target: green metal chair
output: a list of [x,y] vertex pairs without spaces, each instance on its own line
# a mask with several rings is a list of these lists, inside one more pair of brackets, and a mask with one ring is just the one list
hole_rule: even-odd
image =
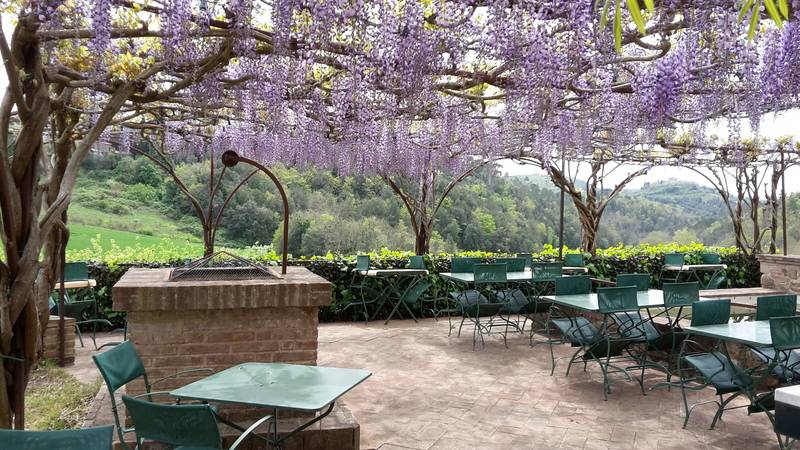
[[495,263],[502,264],[506,264],[508,272],[525,272],[527,262],[525,258],[515,257],[501,257],[495,259]]
[[[568,375],[572,365],[576,363],[579,357],[583,360],[585,369],[587,362],[594,361],[598,363],[603,375],[603,393],[606,401],[612,383],[608,375],[614,373],[622,373],[626,379],[631,380],[628,370],[634,368],[641,371],[641,375],[637,380],[644,395],[643,375],[645,366],[640,356],[635,357],[624,351],[637,340],[614,331],[611,326],[612,322],[609,317],[616,314],[638,314],[639,309],[636,288],[632,286],[621,287],[603,288],[598,289],[598,308],[603,317],[603,323],[599,329],[584,318],[570,318],[566,321],[562,320],[555,320],[554,324],[560,329],[565,339],[579,349],[571,356],[566,373]],[[632,359],[637,363],[633,366],[621,367],[615,363],[622,359],[628,360]]]
[[569,267],[585,267],[584,255],[580,253],[571,253],[569,254],[565,254],[563,258],[563,262],[564,266]]
[[348,309],[361,307],[365,322],[368,323],[370,316],[368,306],[377,302],[381,299],[383,292],[376,288],[371,280],[361,273],[370,270],[371,263],[369,255],[357,255],[356,260],[356,264],[352,270],[353,276],[349,289],[351,293],[358,292],[358,296],[360,297],[360,301],[353,301],[344,306],[343,311]]
[[115,395],[116,391],[130,382],[141,378],[145,386],[146,395],[150,401],[153,395],[168,395],[166,391],[153,391],[152,388],[159,383],[185,374],[202,372],[213,373],[212,369],[208,368],[188,369],[150,382],[141,359],[131,341],[125,341],[102,353],[91,356],[94,362],[98,368],[108,389],[112,412],[115,422],[120,442],[124,442],[124,435],[134,431],[134,428],[125,427],[119,416]]
[[[457,296],[456,300],[460,302],[462,318],[457,335],[459,336],[464,323],[467,319],[473,323],[473,350],[474,350],[479,337],[483,348],[485,346],[484,334],[490,334],[492,328],[498,325],[493,319],[497,316],[503,306],[501,302],[490,302],[482,292],[490,293],[493,285],[505,283],[507,279],[506,271],[507,267],[505,264],[474,264],[473,268],[475,291],[475,295],[467,291],[468,295]],[[503,336],[504,344],[507,348],[506,335],[504,332]]]
[[69,450],[112,450],[113,426],[104,426],[94,428],[42,431],[0,429],[0,449],[19,450],[44,450],[48,449]]
[[755,320],[768,320],[775,317],[784,317],[796,315],[797,307],[797,294],[786,294],[784,295],[774,295],[757,297],[756,313]]
[[423,295],[432,284],[430,281],[417,281],[408,287],[403,293],[401,297],[390,313],[385,321],[385,325],[393,317],[395,313],[398,313],[401,306],[402,306],[414,321],[418,322],[411,308],[415,308]]
[[452,257],[451,260],[451,273],[473,273],[473,267],[477,264],[482,263],[482,258],[472,257]]
[[[585,327],[593,327],[585,317],[572,317],[564,315],[561,310],[554,306],[551,302],[542,300],[539,296],[535,300],[536,311],[540,311],[548,314],[541,329],[546,332],[547,336],[546,342],[549,343],[551,359],[551,376],[553,375],[555,367],[555,358],[552,345],[556,343],[564,343],[563,339],[553,339],[550,333],[551,325],[555,325],[563,334],[566,330],[571,333]],[[592,286],[590,276],[567,276],[555,278],[554,285],[554,291],[555,295],[577,295],[590,294]],[[533,324],[529,338],[531,346],[535,346],[534,333],[539,330],[534,329]],[[535,320],[531,317],[532,322]]]
[[412,269],[423,270],[427,270],[427,268],[424,260],[424,256],[418,255],[413,255],[415,256],[410,256],[409,261],[409,268]]
[[[773,364],[773,374],[783,382],[800,381],[800,352],[794,351],[780,352],[775,350],[774,346],[750,349],[754,354],[767,365]],[[787,294],[758,297],[755,320],[770,320],[774,318],[796,316],[797,298],[795,294]]]
[[[109,320],[99,317],[96,300],[93,289],[88,287],[91,299],[85,300],[76,300],[70,295],[69,291],[65,291],[64,316],[75,320],[75,330],[79,340],[81,347],[84,347],[83,336],[80,329],[81,325],[91,325],[92,332],[91,337],[95,350],[99,349],[96,343],[97,325],[112,327],[113,325]],[[64,271],[64,282],[89,281],[88,268],[86,262],[72,262],[65,264]],[[57,282],[56,289],[49,299],[50,313],[54,315],[59,315],[58,300],[59,292],[58,294],[59,285]],[[116,345],[116,343],[110,343],[103,346]],[[125,326],[121,331],[127,331]]]
[[647,291],[650,287],[650,278],[651,278],[649,274],[634,273],[632,274],[621,274],[617,275],[616,282],[616,287],[635,286],[638,291]]
[[683,253],[666,253],[664,257],[663,263],[660,275],[660,280],[662,284],[667,282],[674,283],[680,282],[681,275],[686,272],[682,269],[685,264],[686,255]]
[[[207,404],[170,405],[151,402],[123,395],[122,399],[133,421],[135,429],[137,448],[142,449],[144,440],[153,441],[180,449],[193,450],[223,450],[221,437],[217,420],[217,416],[211,406]],[[269,435],[273,430],[274,421],[270,414],[255,422],[240,435],[228,450],[233,450],[239,447],[260,426],[266,422]]]
[[546,294],[553,291],[555,280],[563,276],[562,268],[563,264],[559,262],[533,262],[531,266],[532,277],[528,285],[529,294],[532,298],[537,299]]
[[[704,348],[701,344],[694,340],[687,338],[682,341],[680,355],[678,362],[678,372],[680,376],[680,385],[685,412],[684,429],[688,423],[691,413],[697,406],[713,403],[717,405],[717,410],[710,426],[713,429],[725,410],[732,409],[726,407],[731,401],[747,391],[752,384],[752,380],[748,374],[733,364],[729,358],[719,349],[721,342],[715,342],[710,349]],[[725,324],[730,321],[730,299],[696,301],[692,306],[691,326],[717,325]],[[696,391],[703,390],[710,386],[714,388],[719,400],[708,400],[689,405],[686,393],[691,390]]]
[[516,256],[517,258],[521,258],[525,260],[525,266],[526,270],[531,268],[532,260],[532,254],[530,253],[517,253]]
[[[708,282],[703,284],[703,289],[717,289],[728,280],[725,275],[725,269],[719,268],[713,271],[709,277]],[[721,256],[716,253],[700,253],[698,257],[701,264],[716,265],[722,264]],[[694,275],[698,282],[702,282],[702,275],[695,270]]]

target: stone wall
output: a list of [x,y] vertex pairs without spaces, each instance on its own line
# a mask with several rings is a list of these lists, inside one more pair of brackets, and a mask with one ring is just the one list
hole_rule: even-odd
[[761,287],[792,292],[800,292],[800,255],[771,255],[765,254],[758,256],[762,275],[761,278]]

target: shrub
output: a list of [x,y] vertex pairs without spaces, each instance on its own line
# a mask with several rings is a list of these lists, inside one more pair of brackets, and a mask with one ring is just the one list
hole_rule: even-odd
[[[716,252],[721,255],[723,263],[727,264],[728,287],[749,287],[758,286],[760,282],[759,262],[755,257],[745,255],[732,248],[707,248],[700,244],[678,245],[659,245],[618,246],[600,250],[586,262],[591,275],[596,278],[613,279],[619,273],[651,273],[658,277],[661,270],[664,253],[679,252],[690,254],[690,260],[702,252]],[[194,254],[183,248],[175,248],[164,244],[156,248],[122,247],[101,248],[95,241],[94,249],[78,252],[68,251],[68,261],[86,260],[90,262],[90,276],[97,280],[98,285],[95,292],[101,311],[117,324],[121,324],[122,318],[111,310],[111,288],[130,267],[172,267],[181,266],[200,256],[200,248]],[[354,309],[345,309],[346,305],[356,300],[359,296],[350,290],[354,275],[351,270],[355,263],[355,255],[328,255],[289,260],[290,265],[303,266],[332,283],[332,304],[320,310],[320,319],[326,321],[353,319]],[[449,271],[451,254],[440,253],[426,256],[426,263],[431,273],[432,287],[426,295],[430,297],[446,295],[447,291],[444,280],[437,276],[439,272]],[[411,252],[383,250],[370,255],[373,266],[377,268],[401,268],[406,266]],[[231,252],[269,265],[279,265],[280,257],[271,246],[258,246],[241,249],[227,249]],[[558,257],[557,248],[547,245],[533,257],[537,260],[552,260]],[[456,256],[484,257],[489,262],[493,257],[506,255],[478,251],[458,252]]]

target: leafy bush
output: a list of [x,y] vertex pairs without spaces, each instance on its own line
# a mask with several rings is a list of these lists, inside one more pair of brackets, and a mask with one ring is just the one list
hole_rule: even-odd
[[[614,279],[618,273],[653,273],[657,281],[662,267],[663,254],[673,252],[688,253],[690,262],[701,252],[715,252],[721,255],[723,263],[727,264],[728,287],[749,287],[758,286],[760,282],[759,264],[756,258],[744,255],[733,248],[707,248],[700,244],[678,245],[661,245],[618,246],[600,250],[586,264],[592,277],[607,279]],[[103,248],[94,241],[94,249],[67,253],[68,261],[90,261],[90,276],[97,280],[98,285],[95,292],[101,310],[113,323],[122,324],[122,317],[111,309],[111,288],[130,267],[170,267],[181,266],[201,256],[201,249],[190,250],[165,245],[154,248],[121,248],[113,245],[109,248]],[[329,254],[308,258],[290,259],[289,265],[303,266],[332,283],[332,305],[320,310],[320,319],[326,321],[354,319],[354,309],[344,309],[350,303],[358,299],[358,294],[349,290],[355,276],[351,270],[355,263],[355,256]],[[431,274],[432,288],[426,293],[427,297],[439,297],[447,294],[445,282],[437,273],[449,271],[451,254],[441,253],[425,256],[426,264]],[[378,268],[399,268],[406,267],[411,252],[385,250],[370,254],[373,267]],[[241,249],[227,249],[233,253],[271,265],[278,265],[281,257],[269,246],[258,246]],[[558,250],[549,245],[533,256],[535,260],[545,261],[557,259]],[[478,251],[458,252],[456,256],[480,257],[490,262],[494,257],[506,255]]]

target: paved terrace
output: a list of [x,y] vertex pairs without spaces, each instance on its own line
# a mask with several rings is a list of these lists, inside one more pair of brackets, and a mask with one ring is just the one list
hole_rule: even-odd
[[[768,420],[763,414],[747,416],[745,408],[727,411],[715,430],[708,430],[715,408],[714,404],[697,407],[686,430],[682,429],[681,397],[679,391],[650,391],[642,397],[637,383],[622,381],[614,386],[607,402],[602,397],[600,369],[590,364],[587,373],[575,365],[569,377],[565,377],[566,361],[557,366],[555,377],[549,376],[550,362],[547,346],[528,347],[527,336],[509,334],[509,349],[504,348],[501,339],[489,337],[485,350],[472,351],[471,329],[465,331],[461,338],[449,337],[447,320],[418,322],[397,320],[384,327],[380,321],[366,326],[362,323],[322,324],[319,333],[319,365],[365,368],[375,372],[371,378],[344,397],[344,402],[361,424],[361,448],[387,450],[410,449],[607,449],[761,449],[778,447]],[[91,351],[78,349],[76,366],[69,370],[84,381],[98,375],[89,357]],[[691,394],[690,400],[713,399],[713,391],[709,390]],[[649,387],[664,378],[652,371],[645,381]],[[567,344],[557,348],[557,356],[566,357],[572,353]]]

